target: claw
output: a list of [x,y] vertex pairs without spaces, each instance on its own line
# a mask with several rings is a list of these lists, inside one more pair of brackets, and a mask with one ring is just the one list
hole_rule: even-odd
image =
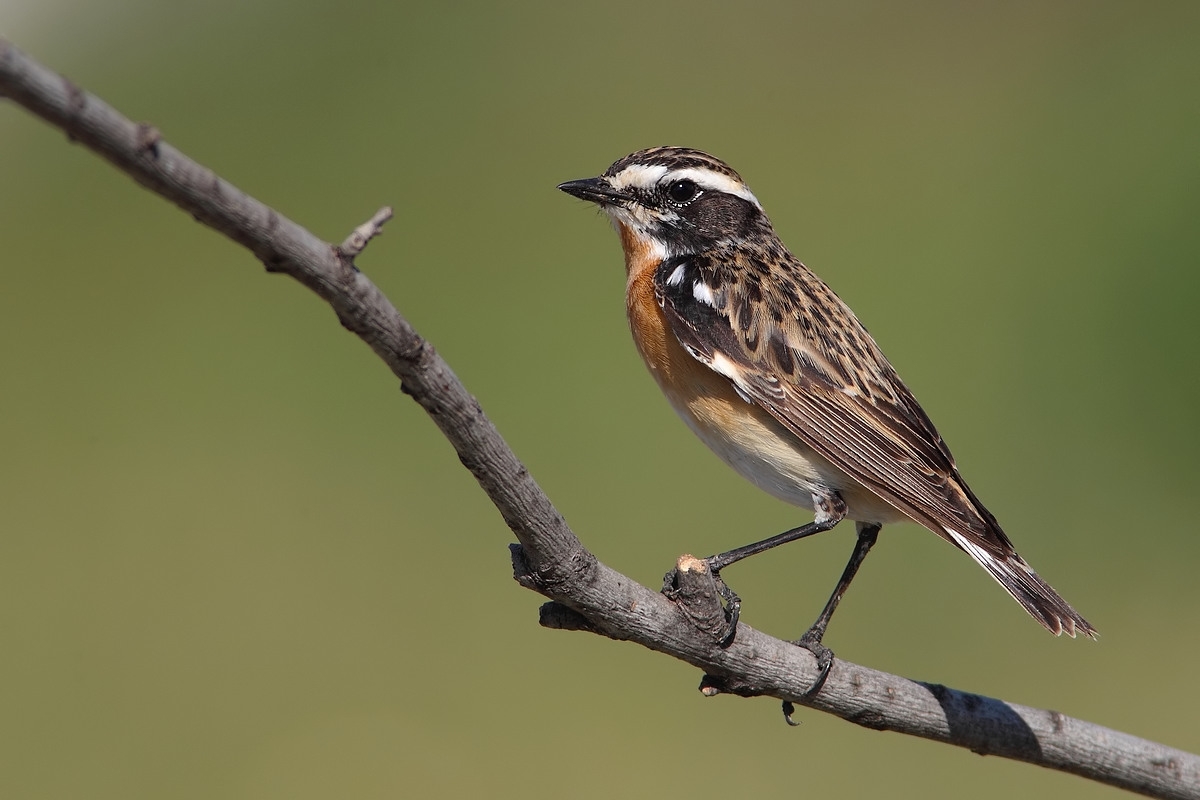
[[740,597],[724,582],[718,571],[713,571],[713,577],[719,594],[724,601],[728,629],[726,633],[721,639],[719,646],[725,648],[732,644],[736,636],[737,628],[740,617],[740,610],[741,602]]
[[673,568],[665,573],[662,586],[661,593],[669,598],[674,598],[679,592],[677,579],[678,573],[677,569]]

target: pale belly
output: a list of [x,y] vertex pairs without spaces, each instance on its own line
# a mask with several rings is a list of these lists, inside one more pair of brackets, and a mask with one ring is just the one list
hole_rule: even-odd
[[763,410],[744,401],[730,390],[731,397],[696,395],[686,399],[663,387],[674,409],[688,426],[718,457],[751,483],[782,501],[810,510],[814,509],[813,493],[820,495],[832,490],[837,491],[847,506],[847,517],[854,520],[881,524],[907,520],[906,516],[855,481],[812,450]]

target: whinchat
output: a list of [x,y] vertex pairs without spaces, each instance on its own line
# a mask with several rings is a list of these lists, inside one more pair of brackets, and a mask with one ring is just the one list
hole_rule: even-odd
[[1094,636],[1097,631],[1018,555],[1008,537],[961,477],[949,448],[868,332],[845,303],[781,243],[757,198],[732,168],[701,150],[658,146],[616,160],[600,177],[565,182],[557,188],[598,205],[613,221],[623,246],[627,276],[626,309],[636,347],[675,411],[714,453],[755,485],[780,499],[815,512],[813,523],[705,559],[727,601],[732,636],[736,631],[739,601],[719,577],[723,569],[748,556],[829,529],[846,518],[856,521],[858,542],[835,590],[814,624],[797,643],[816,654],[822,672],[812,691],[819,690],[832,662],[832,652],[820,642],[835,608],[885,523],[915,521],[969,554],[1051,633]]

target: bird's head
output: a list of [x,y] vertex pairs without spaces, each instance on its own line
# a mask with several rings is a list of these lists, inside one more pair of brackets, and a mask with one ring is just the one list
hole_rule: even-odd
[[726,241],[748,237],[765,226],[769,231],[769,223],[758,201],[737,173],[723,162],[701,151],[677,147],[659,147],[636,152],[617,161],[598,177],[564,182],[557,187],[563,191],[596,204],[619,226],[638,239],[658,246],[666,255],[677,256],[701,252]]

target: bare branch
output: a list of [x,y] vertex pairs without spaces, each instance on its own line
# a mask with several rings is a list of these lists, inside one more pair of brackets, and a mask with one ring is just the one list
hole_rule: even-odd
[[704,669],[701,690],[706,694],[767,695],[831,713],[868,728],[900,732],[1077,774],[1094,780],[1156,797],[1200,798],[1200,757],[1046,710],[1031,708],[891,675],[838,659],[818,696],[803,698],[818,671],[809,652],[740,624],[735,641],[721,647],[724,618],[713,576],[697,561],[680,560],[678,587],[670,597],[642,586],[601,563],[585,549],[449,367],[352,262],[392,213],[385,207],[336,247],[244,193],[166,143],[154,126],[136,124],[0,39],[0,92],[108,160],[143,185],[251,251],[271,271],[289,274],[331,305],[342,324],[361,338],[387,365],[442,431],[521,543],[512,547],[514,577],[522,584],[554,600],[541,608],[541,623],[547,627],[587,631],[636,642]]

